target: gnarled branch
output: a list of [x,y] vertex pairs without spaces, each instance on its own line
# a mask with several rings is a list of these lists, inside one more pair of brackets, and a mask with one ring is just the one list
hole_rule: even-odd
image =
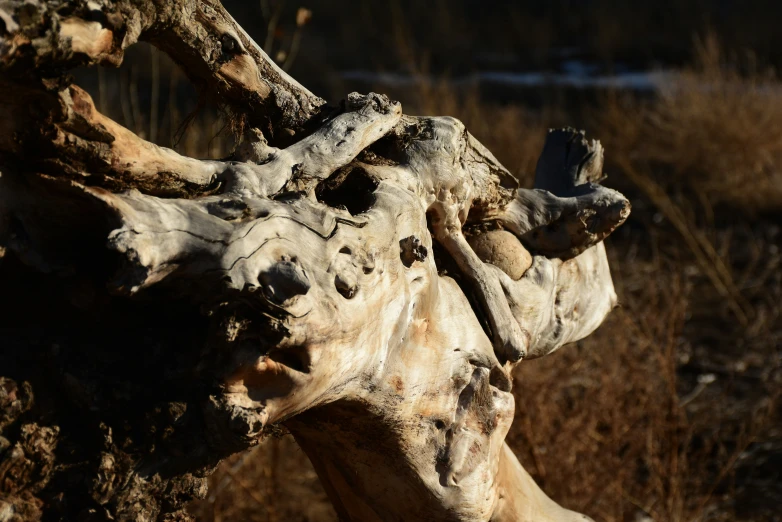
[[[616,302],[602,240],[626,219],[630,204],[618,193],[597,185],[602,175],[602,147],[572,129],[551,132],[538,165],[535,190],[526,189],[454,118],[403,117],[400,105],[382,96],[353,94],[331,108],[278,69],[218,3],[211,0],[59,1],[44,4],[11,0],[1,4],[0,69],[3,73],[0,134],[0,250],[40,270],[68,274],[70,306],[99,301],[91,311],[106,322],[83,314],[62,330],[69,349],[42,348],[27,336],[18,345],[35,357],[10,357],[15,372],[51,394],[69,398],[47,421],[64,429],[35,428],[6,400],[0,412],[51,447],[61,444],[83,459],[71,467],[40,467],[46,480],[20,477],[11,492],[0,491],[0,509],[29,509],[20,495],[67,518],[84,515],[108,518],[183,516],[182,499],[203,494],[203,478],[223,456],[252,446],[274,423],[284,423],[310,457],[339,514],[347,520],[584,520],[550,501],[523,470],[503,441],[514,415],[511,370],[521,359],[543,355],[593,332]],[[152,43],[183,65],[192,82],[230,108],[240,123],[240,143],[228,160],[198,160],[146,142],[98,112],[87,94],[64,79],[63,72],[80,64],[118,65],[126,48],[141,39]],[[112,350],[96,350],[91,343],[98,324],[114,335],[133,318],[123,315],[133,298],[149,300],[133,312],[155,328],[152,340],[125,329]],[[90,411],[86,437],[63,414]],[[133,364],[139,359],[155,362],[140,372]],[[57,360],[56,371],[33,361]],[[0,472],[9,460],[0,453]],[[193,317],[193,304],[206,318]]]

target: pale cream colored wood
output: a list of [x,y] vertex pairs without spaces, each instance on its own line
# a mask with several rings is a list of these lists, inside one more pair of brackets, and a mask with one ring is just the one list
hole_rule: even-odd
[[[132,295],[150,290],[189,295],[220,326],[206,343],[223,354],[212,373],[222,389],[209,404],[217,439],[231,440],[238,450],[256,443],[264,426],[284,422],[311,459],[339,514],[347,520],[571,521],[587,518],[559,507],[538,488],[503,441],[515,414],[511,373],[518,361],[547,354],[593,332],[617,302],[602,240],[626,219],[630,205],[620,194],[596,184],[602,174],[603,147],[571,129],[551,131],[539,163],[535,189],[519,188],[514,178],[456,119],[403,116],[400,105],[379,94],[352,95],[332,109],[281,71],[215,1],[91,1],[89,10],[103,10],[104,22],[80,20],[88,4],[62,0],[75,7],[51,40],[24,42],[25,30],[7,23],[0,50],[9,79],[0,86],[49,107],[45,115],[3,102],[0,147],[20,162],[0,174],[0,252],[9,249],[44,271],[64,264],[56,250],[34,240],[60,225],[64,234],[79,234],[67,221],[56,225],[31,210],[62,201],[84,202],[84,211],[106,229],[107,246],[125,260],[111,285],[116,292]],[[59,59],[61,64],[120,61],[124,49],[145,38],[188,66],[188,74],[213,90],[245,123],[243,141],[228,161],[196,160],[146,142],[97,111],[88,95],[76,87],[21,84],[20,66],[33,65],[33,75]],[[1,234],[10,218],[28,231],[28,239]],[[53,157],[22,158],[22,150],[37,143]],[[21,2],[9,2],[2,19],[16,19]]]

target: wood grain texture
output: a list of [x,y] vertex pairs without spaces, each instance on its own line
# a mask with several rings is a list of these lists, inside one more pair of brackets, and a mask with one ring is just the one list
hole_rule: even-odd
[[[575,521],[587,518],[559,507],[538,488],[503,441],[513,419],[512,370],[522,359],[542,356],[592,333],[617,302],[602,240],[627,218],[630,204],[617,192],[601,187],[603,149],[572,128],[550,132],[537,167],[535,189],[520,188],[511,174],[454,118],[411,117],[386,96],[353,94],[330,107],[278,69],[217,2],[184,0],[9,2],[0,3],[5,30],[0,36],[1,91],[32,101],[24,105],[0,102],[0,250],[44,273],[89,274],[107,286],[111,299],[183,300],[199,310],[208,326],[203,336],[161,356],[191,392],[167,406],[172,440],[159,451],[142,437],[116,445],[110,431],[121,429],[115,399],[93,399],[101,379],[89,364],[49,389],[80,390],[74,407],[91,403],[95,427],[104,413],[117,425],[100,421],[101,443],[91,447],[53,426],[36,428],[17,414],[13,401],[0,402],[0,413],[23,425],[17,443],[55,486],[42,490],[39,481],[16,473],[14,489],[0,491],[0,512],[40,514],[40,509],[118,519],[186,519],[183,501],[204,494],[204,478],[225,455],[251,447],[273,426],[284,423],[311,459],[339,515],[346,520]],[[118,64],[125,49],[141,38],[151,42],[180,62],[198,87],[220,98],[241,120],[241,132],[234,155],[223,161],[191,159],[149,143],[99,113],[87,94],[61,77],[66,69],[85,64]],[[78,475],[46,464],[52,453],[28,454],[23,445],[31,437],[77,447],[88,457]],[[138,374],[120,372],[114,387],[138,391],[122,399],[147,420]],[[100,270],[88,270],[94,251],[108,257]],[[66,491],[76,500],[62,506],[53,499]],[[0,472],[17,464],[0,452]],[[117,360],[134,355],[116,349]]]

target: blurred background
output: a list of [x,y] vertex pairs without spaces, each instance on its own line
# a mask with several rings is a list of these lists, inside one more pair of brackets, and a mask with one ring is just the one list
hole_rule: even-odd
[[[521,363],[514,380],[518,413],[506,441],[544,490],[558,502],[602,521],[782,521],[782,368],[782,82],[775,70],[782,62],[782,1],[666,0],[645,3],[610,0],[491,1],[487,0],[308,0],[224,1],[232,15],[280,65],[316,94],[335,102],[353,90],[382,92],[402,102],[406,114],[455,115],[528,187],[548,128],[567,125],[582,128],[605,144],[607,183],[630,197],[634,210],[628,222],[606,241],[621,305],[595,334],[546,358]],[[174,63],[150,46],[136,45],[118,70],[79,71],[76,82],[90,90],[100,110],[146,138],[195,157],[221,157],[231,152],[234,142],[220,107],[200,97]],[[337,519],[312,468],[289,434],[281,433],[250,452],[232,458],[213,476],[208,498],[191,505],[192,514],[203,521],[333,521]]]

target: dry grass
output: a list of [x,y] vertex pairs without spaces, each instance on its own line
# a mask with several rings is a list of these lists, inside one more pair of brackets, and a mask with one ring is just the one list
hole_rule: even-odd
[[518,416],[508,441],[543,487],[559,501],[602,520],[770,520],[782,498],[779,487],[759,493],[746,478],[745,467],[764,469],[766,481],[778,480],[768,460],[752,461],[750,448],[766,445],[778,453],[782,448],[778,431],[782,326],[779,226],[757,214],[782,212],[782,86],[770,72],[761,73],[725,59],[712,36],[698,45],[699,62],[653,100],[609,98],[587,112],[587,123],[604,142],[613,179],[632,197],[637,213],[627,228],[612,239],[613,270],[622,305],[595,335],[553,357],[521,365],[517,377]]
[[553,356],[521,365],[516,377],[517,416],[509,443],[548,493],[561,502],[605,522],[650,518],[656,521],[739,520],[735,507],[723,500],[725,479],[735,474],[739,456],[772,425],[776,398],[771,374],[765,390],[736,409],[729,388],[733,379],[741,379],[734,368],[747,368],[742,356],[736,355],[732,365],[713,367],[714,359],[708,355],[688,327],[700,281],[660,255],[651,260],[629,262],[614,255],[613,266],[622,304],[595,335]]
[[[688,285],[677,278],[667,281],[660,279],[653,264],[645,266],[639,263],[634,268],[641,268],[648,283],[635,291],[627,306],[617,311],[602,329],[601,333],[550,359],[525,365],[517,374],[518,406],[517,427],[508,443],[531,464],[531,471],[548,492],[571,507],[605,520],[628,520],[640,512],[658,520],[690,520],[693,497],[684,498],[684,486],[691,471],[687,454],[680,451],[692,434],[678,400],[676,362],[688,301]],[[648,305],[656,305],[657,314],[644,313]]]
[[602,138],[611,145],[615,158],[650,167],[657,182],[669,190],[673,188],[687,188],[700,204],[713,205],[726,204],[741,208],[743,212],[776,211],[782,206],[782,86],[773,70],[760,68],[752,54],[747,53],[741,58],[727,56],[721,49],[717,38],[712,34],[695,42],[696,65],[683,70],[675,81],[663,86],[659,97],[644,104],[630,98],[610,98],[600,106],[601,113],[596,118]]

